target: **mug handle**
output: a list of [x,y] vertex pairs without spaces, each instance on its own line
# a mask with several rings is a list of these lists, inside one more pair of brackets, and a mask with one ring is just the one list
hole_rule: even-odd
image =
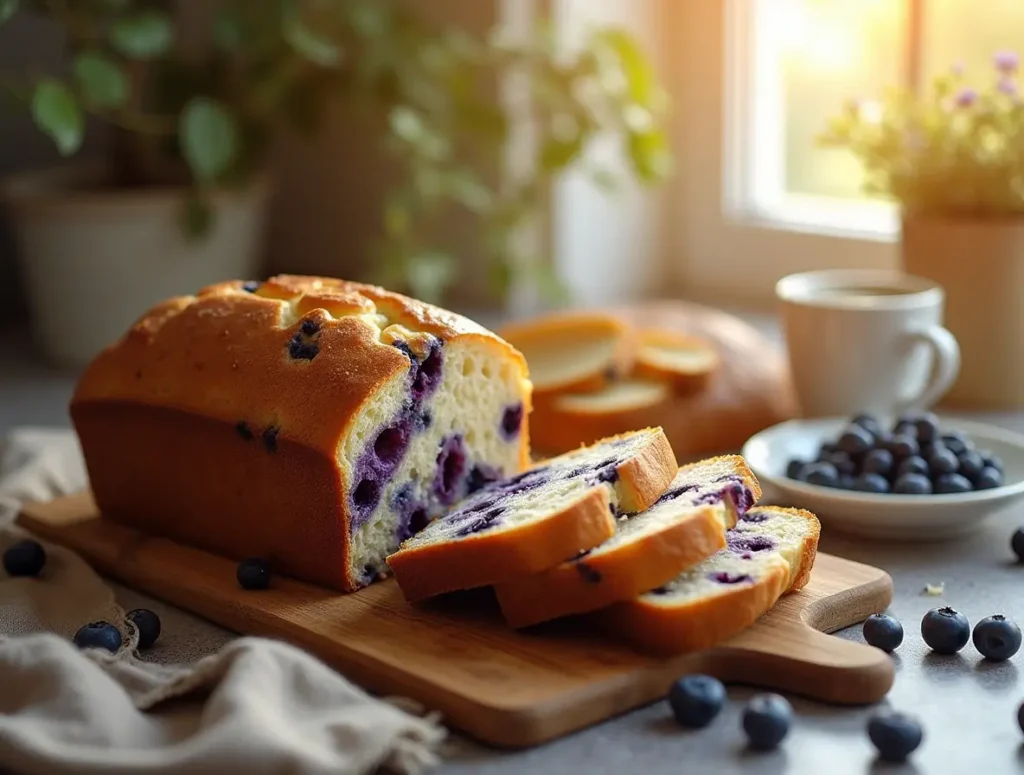
[[926,409],[938,401],[952,386],[959,374],[961,363],[960,349],[957,340],[949,330],[940,326],[934,326],[924,330],[913,332],[911,336],[928,344],[934,353],[935,361],[929,382],[919,394],[906,402],[906,408],[914,407]]

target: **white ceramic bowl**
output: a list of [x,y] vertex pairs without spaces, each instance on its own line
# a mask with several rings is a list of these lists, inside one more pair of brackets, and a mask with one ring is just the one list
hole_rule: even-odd
[[934,541],[945,540],[970,533],[984,520],[1024,496],[1024,436],[993,426],[939,416],[942,431],[958,430],[972,440],[978,448],[989,450],[1004,461],[1006,483],[998,488],[961,494],[917,495],[873,494],[822,487],[790,479],[786,475],[787,463],[794,458],[814,460],[823,441],[834,441],[848,422],[848,418],[836,418],[789,421],[769,428],[750,438],[741,452],[762,485],[763,502],[805,508],[817,514],[823,526],[864,537],[897,541]]

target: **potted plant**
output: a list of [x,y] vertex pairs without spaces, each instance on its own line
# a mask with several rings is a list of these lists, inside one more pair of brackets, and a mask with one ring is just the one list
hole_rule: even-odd
[[1016,79],[1019,64],[1016,54],[1002,52],[994,57],[994,72],[981,84],[971,84],[959,65],[933,81],[929,92],[921,96],[893,89],[879,102],[850,102],[821,138],[825,144],[849,149],[863,161],[867,191],[895,199],[901,210],[901,255],[904,271],[939,282],[946,291],[945,326],[956,336],[962,351],[962,368],[957,381],[945,398],[946,405],[976,409],[1010,409],[1024,406],[1024,252],[1024,107]]
[[[425,22],[408,4],[390,0],[224,0],[215,4],[142,0],[0,0],[0,24],[17,9],[49,15],[65,33],[71,69],[67,75],[31,73],[8,87],[65,158],[78,154],[88,118],[109,129],[107,157],[25,174],[7,181],[3,191],[14,221],[35,324],[45,352],[62,363],[77,365],[89,358],[156,300],[225,279],[258,276],[265,206],[273,185],[270,150],[282,128],[316,131],[327,105],[340,97],[386,114],[388,129],[376,151],[391,154],[404,166],[401,182],[383,204],[383,241],[374,247],[373,281],[439,302],[461,270],[445,243],[450,216],[461,211],[478,231],[482,265],[494,291],[504,295],[524,278],[536,287],[561,291],[522,234],[530,228],[543,228],[549,179],[584,160],[593,139],[618,134],[635,175],[646,183],[666,176],[672,163],[660,121],[666,100],[643,53],[629,36],[616,29],[596,29],[587,44],[572,55],[559,54],[543,31],[525,41],[507,42],[497,29],[482,37]],[[536,151],[510,175],[505,162],[517,125],[530,124]],[[515,79],[520,100],[505,99],[501,86]]]

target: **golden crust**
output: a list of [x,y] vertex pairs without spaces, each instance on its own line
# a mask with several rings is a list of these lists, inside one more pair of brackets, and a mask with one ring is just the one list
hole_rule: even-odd
[[[594,548],[614,534],[615,523],[606,486],[596,486],[569,507],[542,520],[537,520],[512,529],[487,532],[461,540],[406,546],[388,557],[387,561],[406,599],[414,601],[451,591],[498,584],[554,567],[582,550]],[[643,510],[653,504],[667,489],[678,467],[669,444],[660,429],[645,429],[659,431],[642,450],[618,467],[620,506],[626,510]],[[599,440],[597,444],[613,441],[617,436]]]
[[802,588],[808,581],[816,556],[820,525],[816,516],[806,510],[775,507],[760,507],[765,510],[778,511],[805,517],[811,525],[809,533],[804,539],[799,565],[794,568],[780,557],[761,580],[754,584],[729,590],[725,593],[681,607],[663,606],[636,600],[616,604],[594,614],[595,620],[604,628],[645,649],[661,653],[682,653],[700,650],[717,645],[750,627],[785,594]]
[[[525,627],[554,618],[591,611],[622,601],[626,601],[667,583],[690,567],[706,559],[726,545],[724,530],[733,528],[737,519],[736,510],[729,508],[724,526],[713,506],[698,507],[686,520],[665,525],[663,529],[594,556],[571,560],[539,573],[520,577],[495,587],[497,599],[507,623],[514,628]],[[682,466],[680,472],[696,466],[728,461],[752,493],[756,502],[761,492],[759,484],[741,456],[731,455]]]
[[[639,345],[635,360],[634,371],[636,375],[656,380],[664,380],[671,384],[677,392],[683,394],[699,392],[706,387],[714,371],[719,367],[720,358],[712,342],[707,339],[669,330],[655,329],[642,329],[637,336]],[[703,369],[690,369],[668,368],[656,359],[648,357],[646,346],[659,346],[682,349],[701,349],[711,355]]]
[[[348,509],[338,451],[357,416],[389,382],[408,372],[408,357],[392,344],[399,338],[421,355],[430,333],[449,342],[459,338],[478,341],[519,367],[525,416],[532,410],[526,361],[516,349],[471,320],[374,286],[328,278],[281,275],[260,284],[251,293],[240,280],[222,283],[155,305],[120,339],[97,356],[80,377],[70,404],[70,413],[82,447],[93,493],[102,512],[140,529],[233,556],[257,554],[273,558],[279,572],[336,589],[351,590],[347,577]],[[290,358],[287,346],[306,320],[315,326],[318,354],[313,359]],[[520,441],[520,469],[529,464],[529,426],[524,421]]]

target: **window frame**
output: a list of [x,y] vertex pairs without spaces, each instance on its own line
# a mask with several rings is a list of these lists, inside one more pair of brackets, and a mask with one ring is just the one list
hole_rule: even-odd
[[[755,140],[750,136],[753,74],[758,72],[752,34],[756,0],[726,0],[721,3],[689,2],[674,4],[667,0],[671,16],[669,27],[682,38],[667,50],[666,66],[672,80],[678,122],[674,136],[679,167],[673,193],[672,213],[678,215],[667,224],[675,283],[688,296],[710,300],[765,304],[773,300],[775,283],[786,274],[813,269],[858,268],[892,269],[898,266],[899,217],[897,208],[869,203],[853,203],[819,197],[788,197],[783,207],[764,207],[763,180],[751,179],[751,149]],[[906,81],[916,81],[917,45],[907,45]],[[920,0],[910,0],[911,32],[916,26]]]

